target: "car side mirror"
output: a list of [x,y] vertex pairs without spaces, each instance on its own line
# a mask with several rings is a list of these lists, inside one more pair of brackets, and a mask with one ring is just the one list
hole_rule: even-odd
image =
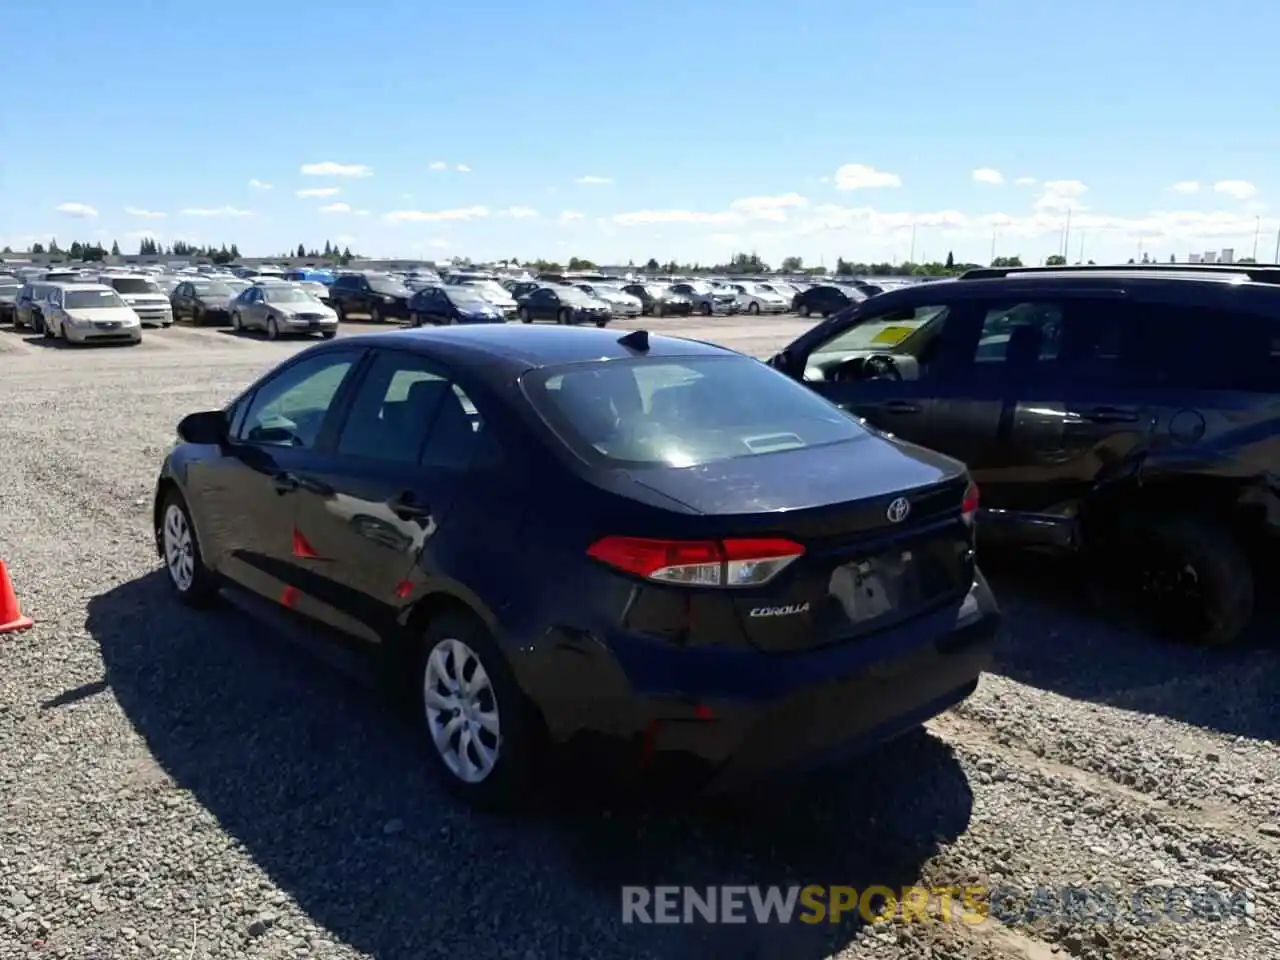
[[229,426],[225,412],[219,410],[193,413],[183,418],[177,428],[178,435],[184,442],[205,445],[223,445],[229,438]]
[[783,350],[771,357],[767,362],[768,365],[781,372],[789,376],[794,376],[793,371],[794,359],[791,353],[787,350]]

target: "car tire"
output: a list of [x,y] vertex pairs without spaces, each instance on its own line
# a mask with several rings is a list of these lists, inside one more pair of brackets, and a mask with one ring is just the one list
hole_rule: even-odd
[[1119,584],[1128,595],[1121,600],[1137,600],[1137,615],[1151,632],[1166,639],[1212,647],[1228,647],[1242,640],[1253,615],[1255,600],[1255,574],[1246,549],[1227,527],[1207,517],[1154,517],[1125,525],[1096,549],[1101,575],[1107,581],[1096,581],[1091,591],[1094,604],[1114,610],[1113,586]]
[[381,312],[377,305],[373,305],[370,309],[369,318],[370,322],[377,324],[384,322],[381,313]]
[[803,318],[808,318],[811,312],[809,307],[807,304],[801,303],[797,309],[798,315]]
[[532,322],[532,318],[528,310],[522,307],[518,312],[518,319],[523,323],[528,324]]
[[[520,690],[503,652],[485,625],[471,614],[449,612],[429,622],[417,650],[415,716],[425,749],[446,788],[469,803],[485,809],[509,808],[525,797],[541,743],[539,716]],[[474,693],[464,693],[463,684],[477,684]],[[485,673],[477,685],[478,669]]]
[[654,317],[661,318],[664,314],[664,307],[661,302],[657,302],[652,307],[650,311]]
[[231,320],[231,325],[234,333],[241,336],[245,331],[240,313],[238,311],[232,313]]
[[711,304],[704,302],[699,306],[700,313],[705,317],[709,317],[712,315],[713,311]]
[[192,607],[206,606],[216,598],[218,590],[217,578],[205,565],[195,528],[185,499],[176,488],[171,488],[163,498],[159,525],[156,531],[157,548],[165,563],[169,581],[180,601]]
[[273,316],[268,318],[267,329],[267,338],[271,341],[278,341],[280,338],[280,331],[276,318]]
[[336,336],[336,331],[323,331],[321,334],[322,339],[327,340],[333,340]]
[[205,317],[202,309],[197,307],[193,309],[191,316],[191,321],[193,326],[203,326],[205,323]]
[[335,303],[331,305],[340,324],[346,321],[346,316],[343,307],[340,303]]
[[748,305],[747,313],[753,316],[758,316],[760,313],[760,307],[757,302],[753,302]]
[[557,323],[561,325],[572,325],[572,317],[570,311],[566,309],[561,309],[557,315]]
[[409,325],[415,328],[423,326],[420,316],[415,312],[411,311],[409,314]]
[[609,318],[602,318],[595,321],[595,325],[599,328],[604,328],[609,324],[610,320]]

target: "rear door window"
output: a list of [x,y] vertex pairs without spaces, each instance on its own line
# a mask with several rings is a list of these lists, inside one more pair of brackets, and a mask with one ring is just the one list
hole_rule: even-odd
[[624,467],[689,466],[842,442],[867,435],[853,418],[812,391],[756,361],[742,356],[622,360],[542,369],[521,378],[527,397],[557,435],[587,461]]

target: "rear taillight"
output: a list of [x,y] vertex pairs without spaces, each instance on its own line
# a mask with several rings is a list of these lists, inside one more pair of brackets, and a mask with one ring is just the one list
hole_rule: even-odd
[[625,537],[606,537],[594,543],[588,550],[588,555],[616,569],[657,582],[698,587],[750,587],[767,583],[804,553],[804,547],[789,540],[776,538],[734,539],[715,541],[678,541]]
[[979,490],[976,484],[970,481],[963,498],[961,515],[964,522],[970,525],[974,523],[979,506]]

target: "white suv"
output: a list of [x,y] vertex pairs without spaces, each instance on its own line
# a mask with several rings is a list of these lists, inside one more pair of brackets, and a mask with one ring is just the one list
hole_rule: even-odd
[[106,285],[86,283],[60,283],[54,285],[42,307],[45,336],[77,343],[108,341],[139,343],[142,338],[142,325],[136,313],[115,290]]
[[99,282],[114,289],[135,312],[144,326],[170,327],[174,321],[171,303],[168,295],[153,277],[141,274],[104,274],[99,277]]

